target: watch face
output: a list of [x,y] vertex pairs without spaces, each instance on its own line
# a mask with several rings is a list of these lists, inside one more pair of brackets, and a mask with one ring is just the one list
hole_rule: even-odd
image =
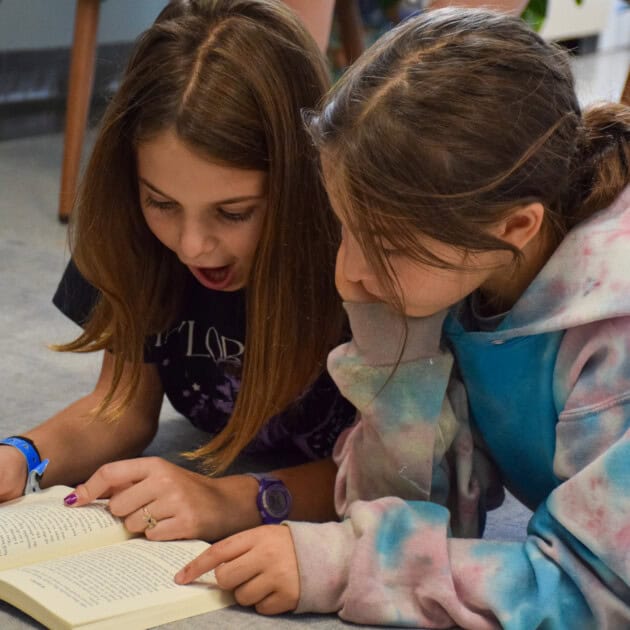
[[263,493],[262,500],[263,506],[266,512],[277,518],[285,518],[288,514],[290,510],[290,499],[288,491],[283,484],[279,483],[266,488]]

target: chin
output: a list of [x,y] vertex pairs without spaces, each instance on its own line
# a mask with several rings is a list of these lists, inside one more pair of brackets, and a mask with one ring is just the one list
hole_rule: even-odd
[[246,287],[246,283],[235,283],[221,290],[224,292],[237,292]]
[[245,279],[239,274],[240,277],[235,279],[229,286],[224,289],[227,292],[234,292],[239,291],[247,287],[247,279]]
[[409,317],[429,317],[439,312],[444,309],[437,307],[432,307],[410,306],[405,306],[405,315]]

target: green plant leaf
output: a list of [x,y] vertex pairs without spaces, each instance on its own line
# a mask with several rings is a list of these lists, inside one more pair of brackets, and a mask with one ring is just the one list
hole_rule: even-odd
[[[541,28],[547,13],[548,4],[548,0],[530,0],[530,1],[522,14],[522,18],[533,28],[538,31]],[[577,5],[583,5],[583,0],[575,0]]]
[[547,0],[530,0],[522,15],[522,17],[531,27],[537,31],[541,28],[546,16],[547,8]]

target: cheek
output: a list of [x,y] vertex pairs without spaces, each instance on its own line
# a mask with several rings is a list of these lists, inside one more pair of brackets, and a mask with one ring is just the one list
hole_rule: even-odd
[[165,220],[156,218],[153,214],[143,212],[146,224],[148,228],[158,240],[168,247],[170,247],[169,243],[172,237],[173,227]]
[[249,224],[245,224],[235,233],[229,238],[230,246],[239,257],[250,260],[254,257],[262,232],[262,220],[257,220]]
[[146,224],[149,230],[157,237],[161,240],[159,236],[160,231],[159,226],[159,222],[154,218],[153,214],[142,209],[142,214],[144,218]]
[[263,230],[265,222],[265,212],[261,212],[256,218],[253,223],[250,230],[248,239],[249,247],[252,256],[253,256],[262,237]]
[[401,265],[397,271],[397,276],[403,296],[409,304],[419,303],[426,304],[432,303],[437,300],[442,300],[458,291],[452,277],[438,269],[432,269],[412,263]]

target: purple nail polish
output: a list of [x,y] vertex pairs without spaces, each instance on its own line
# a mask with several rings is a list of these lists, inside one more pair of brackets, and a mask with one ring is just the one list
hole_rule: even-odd
[[66,506],[70,506],[74,504],[78,499],[78,497],[76,493],[71,493],[64,498],[64,503]]

